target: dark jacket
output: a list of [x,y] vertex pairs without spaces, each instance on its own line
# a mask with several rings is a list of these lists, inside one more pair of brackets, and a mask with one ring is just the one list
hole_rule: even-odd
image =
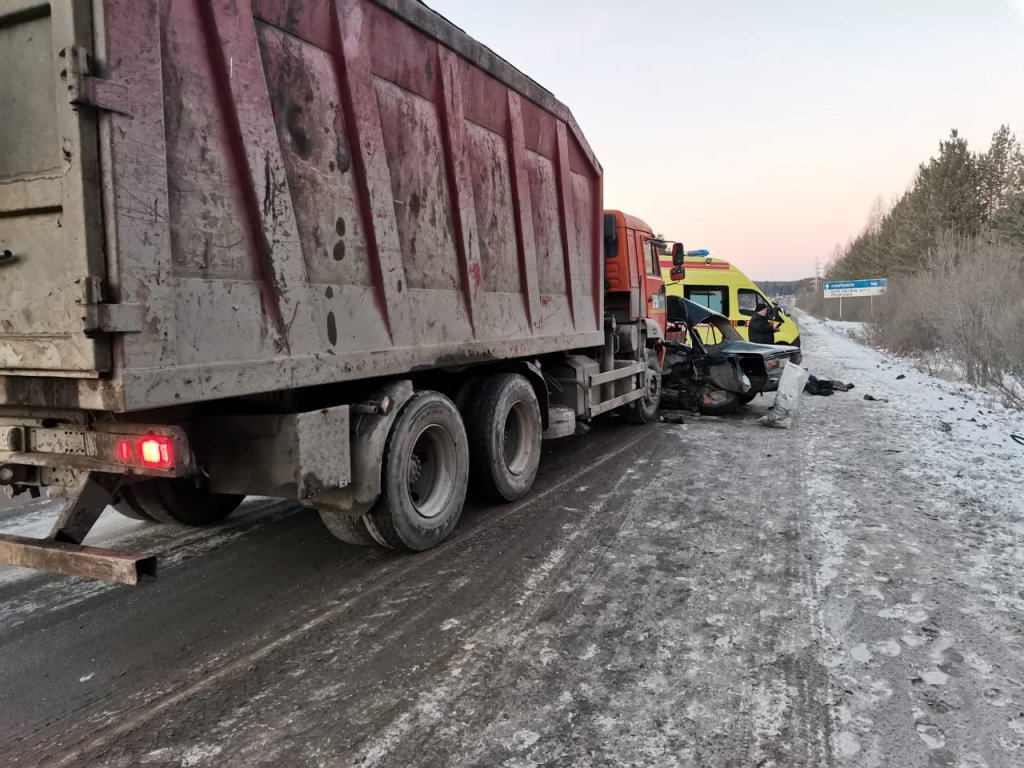
[[749,322],[749,340],[754,343],[771,344],[775,343],[774,336],[775,330],[773,325],[768,317],[754,314]]

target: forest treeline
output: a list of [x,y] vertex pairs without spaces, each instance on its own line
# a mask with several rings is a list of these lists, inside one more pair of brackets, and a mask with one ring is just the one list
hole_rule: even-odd
[[[997,388],[1008,402],[1024,407],[1024,155],[1019,138],[1005,124],[995,133],[987,150],[975,153],[955,130],[939,146],[938,154],[920,165],[912,185],[890,205],[877,200],[863,230],[849,242],[835,249],[825,271],[826,280],[886,277],[890,281],[887,295],[874,302],[872,317],[866,300],[844,301],[844,319],[870,320],[875,341],[899,353],[920,356],[938,365],[954,365],[969,382]],[[814,312],[835,316],[837,301],[825,302],[818,293],[808,291],[801,296],[800,304]]]

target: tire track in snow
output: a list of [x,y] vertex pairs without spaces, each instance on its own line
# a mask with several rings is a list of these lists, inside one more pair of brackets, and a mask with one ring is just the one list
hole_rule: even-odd
[[577,484],[580,477],[594,471],[634,448],[644,437],[646,429],[587,465],[564,477],[553,485],[518,502],[493,513],[489,517],[461,535],[452,538],[434,549],[411,558],[394,561],[395,565],[381,569],[371,586],[359,593],[341,601],[300,625],[284,632],[271,640],[264,637],[253,647],[219,653],[209,661],[195,667],[187,676],[193,682],[132,705],[130,716],[123,713],[110,717],[106,723],[93,723],[90,735],[76,746],[64,743],[60,747],[63,757],[49,757],[44,764],[62,766],[80,763],[89,755],[100,751],[176,706],[195,699],[211,689],[257,665],[272,654],[292,645],[327,624],[337,620],[359,603],[370,600],[395,584],[407,579],[416,571],[426,569],[439,559],[449,556],[452,550],[462,548],[524,509]]

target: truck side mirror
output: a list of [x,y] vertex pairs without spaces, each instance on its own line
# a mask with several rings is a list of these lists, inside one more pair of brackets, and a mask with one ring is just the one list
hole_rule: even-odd
[[682,266],[673,266],[670,271],[670,276],[673,281],[682,281],[685,277],[685,268]]
[[[672,245],[671,253],[673,266],[680,269],[684,263],[685,251],[683,244],[677,242]],[[673,271],[673,277],[674,275],[674,269]]]

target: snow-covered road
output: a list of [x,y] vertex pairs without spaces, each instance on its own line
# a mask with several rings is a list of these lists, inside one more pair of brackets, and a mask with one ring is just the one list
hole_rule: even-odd
[[[804,398],[794,430],[770,430],[756,423],[769,403],[760,397],[741,414],[638,429],[609,422],[587,436],[549,447],[532,497],[507,507],[470,506],[454,537],[435,551],[414,557],[354,549],[331,539],[313,517],[294,505],[252,499],[226,526],[210,531],[156,530],[108,516],[89,542],[168,552],[158,582],[134,589],[0,570],[0,753],[11,764],[149,765],[568,766],[953,766],[998,768],[1024,765],[1024,447],[1010,437],[1024,434],[1024,416],[990,404],[981,392],[931,378],[850,338],[853,326],[800,318],[807,365],[815,375],[855,384],[850,392]],[[45,530],[45,503],[0,510],[0,528],[33,534]]]
[[[1024,466],[1024,447],[1010,436],[1024,434],[1024,416],[995,404],[983,391],[933,378],[849,338],[853,326],[801,318],[808,350],[806,363],[816,375],[855,383],[856,389],[826,398],[806,397],[801,431],[809,441],[803,493],[795,502],[808,504],[807,526],[816,543],[813,602],[819,623],[819,659],[830,671],[835,727],[832,747],[839,761],[855,765],[1024,765]],[[881,401],[863,401],[865,393]]]

